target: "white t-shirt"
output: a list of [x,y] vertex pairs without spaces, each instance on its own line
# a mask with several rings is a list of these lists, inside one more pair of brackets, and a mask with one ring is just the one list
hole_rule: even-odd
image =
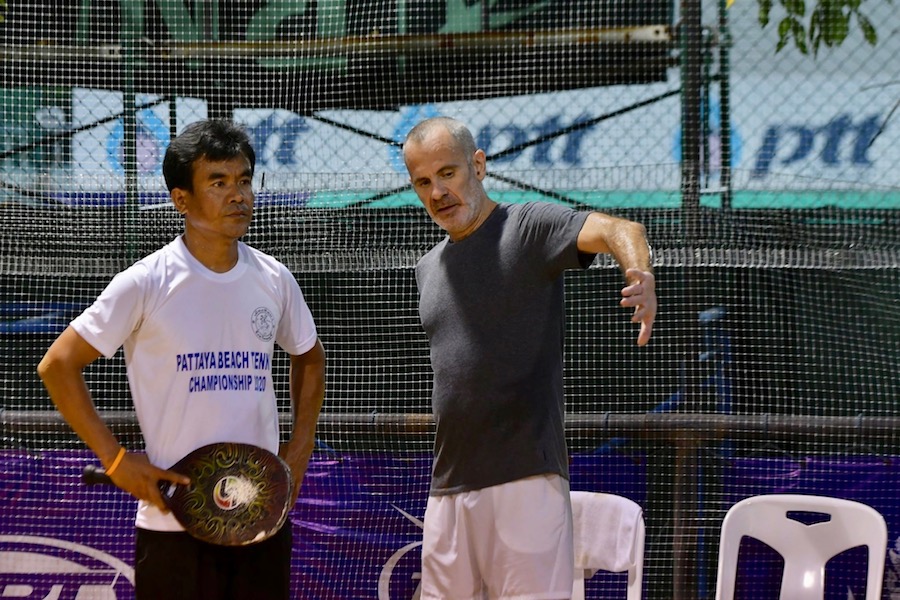
[[[281,262],[240,242],[238,263],[227,273],[215,273],[194,259],[180,237],[116,275],[94,303],[71,323],[76,332],[107,358],[123,347],[132,398],[151,463],[166,469],[194,449],[215,442],[251,443],[277,453],[279,442],[278,416],[271,369],[275,342],[289,354],[298,355],[310,350],[318,339],[315,324],[296,279]],[[171,531],[183,529],[174,518],[141,501],[135,524],[144,529]]]

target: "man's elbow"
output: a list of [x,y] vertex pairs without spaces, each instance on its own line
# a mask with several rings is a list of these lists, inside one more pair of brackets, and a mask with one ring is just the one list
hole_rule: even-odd
[[53,371],[53,367],[54,363],[49,353],[44,355],[38,364],[36,369],[39,377],[43,382],[47,381]]
[[40,361],[37,366],[37,374],[48,389],[56,382],[62,381],[70,377],[75,373],[79,373],[83,367],[72,360],[71,353],[64,351],[58,344],[54,344],[49,348]]

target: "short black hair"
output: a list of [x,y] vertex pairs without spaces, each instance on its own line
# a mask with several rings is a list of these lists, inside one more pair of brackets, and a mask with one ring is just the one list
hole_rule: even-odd
[[222,119],[210,119],[192,123],[170,142],[163,160],[163,173],[167,188],[171,192],[175,187],[192,191],[193,177],[193,163],[202,157],[212,161],[228,160],[243,155],[250,163],[251,177],[255,169],[256,156],[251,144],[250,139],[244,128],[230,120]]

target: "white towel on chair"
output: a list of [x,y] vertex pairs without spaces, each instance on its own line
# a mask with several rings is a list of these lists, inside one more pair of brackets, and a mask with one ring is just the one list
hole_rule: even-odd
[[623,572],[635,565],[635,542],[642,511],[639,505],[621,496],[599,493],[571,491],[573,515],[575,557],[575,568],[593,571],[602,570],[613,572]]

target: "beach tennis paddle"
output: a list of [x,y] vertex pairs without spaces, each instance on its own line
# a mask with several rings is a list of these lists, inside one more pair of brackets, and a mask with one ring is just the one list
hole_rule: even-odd
[[[227,546],[241,546],[263,541],[278,532],[286,521],[290,507],[292,481],[289,468],[279,456],[253,445],[240,443],[216,443],[199,448],[189,453],[169,469],[189,477],[192,483],[187,486],[161,480],[160,487],[164,500],[174,516],[190,535],[205,542]],[[82,480],[86,485],[113,483],[101,468],[91,465],[84,469]]]

